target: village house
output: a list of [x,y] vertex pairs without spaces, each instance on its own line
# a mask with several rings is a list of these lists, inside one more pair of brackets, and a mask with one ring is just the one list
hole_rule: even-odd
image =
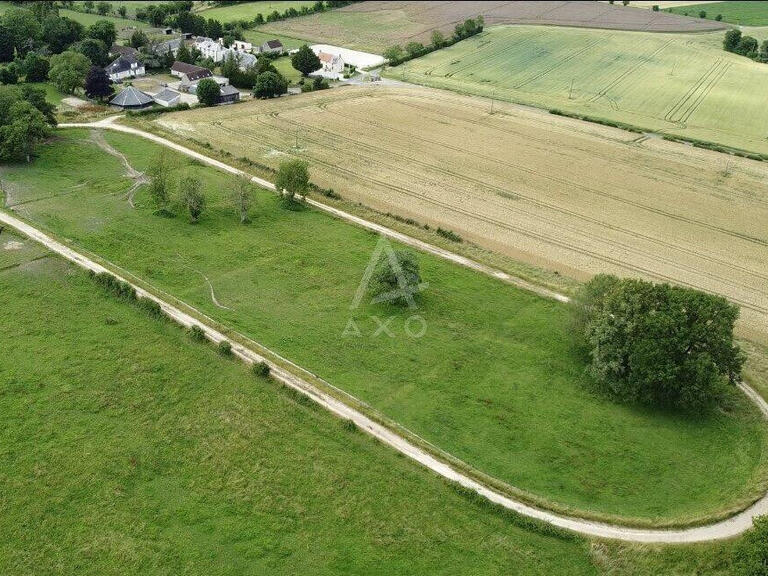
[[170,50],[174,58],[177,54],[183,40],[184,39],[180,38],[173,39],[158,43],[152,47],[152,51],[155,55],[160,56],[166,56]]
[[344,62],[341,56],[321,51],[317,51],[317,55],[322,65],[321,71],[324,73],[323,75],[331,76],[343,73],[344,67]]
[[[234,40],[231,45],[230,49],[240,52],[251,53],[253,49],[253,45],[248,42],[238,40]],[[223,38],[219,38],[219,42],[223,44]]]
[[238,67],[242,70],[246,70],[256,64],[257,58],[251,54],[246,52],[224,47],[222,38],[218,42],[209,38],[199,37],[194,45],[201,53],[204,58],[209,58],[217,63],[223,62],[231,55],[238,61]]
[[220,104],[230,104],[239,101],[240,97],[240,93],[237,89],[230,85],[225,86],[221,87],[218,102]]
[[220,76],[215,76],[209,69],[194,65],[176,61],[171,68],[171,75],[181,79],[177,89],[189,93],[195,93],[199,81],[206,78],[212,78],[220,87],[228,85],[228,79]]
[[106,67],[105,69],[110,78],[114,82],[120,82],[124,79],[129,78],[133,78],[145,75],[145,68],[144,64],[138,61],[134,56],[126,55],[121,55]]
[[283,44],[279,40],[275,39],[266,42],[262,44],[259,48],[259,53],[278,54],[282,54],[284,50]]
[[116,44],[112,44],[109,53],[114,59],[120,56],[129,56],[138,59],[139,54],[138,50],[130,46]]

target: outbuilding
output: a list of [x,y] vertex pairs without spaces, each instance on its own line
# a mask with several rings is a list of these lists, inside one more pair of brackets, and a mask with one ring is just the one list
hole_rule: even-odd
[[154,101],[158,104],[164,107],[170,107],[177,106],[180,102],[180,93],[169,88],[165,88],[165,89],[158,93],[153,96]]
[[154,101],[152,97],[132,86],[127,86],[110,101],[110,105],[119,107],[123,109],[141,109],[152,105]]
[[220,88],[220,93],[218,103],[221,104],[230,104],[239,101],[240,97],[240,93],[237,89],[230,85],[226,85],[221,87]]

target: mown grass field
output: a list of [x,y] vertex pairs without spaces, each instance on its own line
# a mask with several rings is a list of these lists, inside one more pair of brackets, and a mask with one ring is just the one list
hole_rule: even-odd
[[691,35],[586,30],[533,26],[493,27],[477,36],[390,70],[389,76],[426,85],[546,108],[554,108],[630,124],[646,129],[704,140],[761,153],[768,153],[768,112],[760,97],[768,88],[768,66],[722,50],[722,32]]
[[60,16],[64,16],[80,23],[87,27],[100,20],[106,20],[113,22],[120,38],[129,37],[132,32],[124,29],[133,28],[140,28],[145,29],[151,27],[148,23],[132,19],[122,18],[115,14],[102,16],[97,13],[87,13],[79,11],[60,8],[59,11]]
[[288,156],[308,160],[316,183],[339,192],[345,199],[455,232],[487,249],[580,279],[604,271],[676,282],[725,295],[742,305],[741,329],[763,337],[768,333],[768,250],[768,199],[763,188],[768,166],[604,127],[480,99],[414,87],[347,87],[332,91],[218,109],[166,115],[153,124],[178,138],[209,142],[212,148],[275,167]]
[[[152,318],[134,306],[107,296],[85,273],[50,255],[42,260],[18,260],[16,268],[0,269],[2,358],[0,365],[0,410],[5,424],[0,428],[0,514],[0,571],[4,574],[333,574],[595,574],[585,541],[541,535],[469,498],[407,460],[271,382],[254,377],[241,363],[220,357],[212,346],[192,342],[178,326]],[[28,256],[41,249],[26,246]],[[6,256],[0,241],[0,261]]]
[[275,39],[279,39],[287,50],[291,50],[297,48],[306,43],[306,41],[277,34],[263,31],[259,28],[247,30],[243,32],[246,41],[251,42],[254,46],[263,44],[264,42]]
[[[170,3],[163,0],[156,1],[154,0],[138,0],[136,1],[132,0],[128,1],[118,0],[110,0],[110,4],[112,5],[112,11],[109,15],[120,17],[117,11],[119,7],[124,6],[126,7],[127,15],[130,18],[135,18],[136,9],[145,8],[150,5],[156,5]],[[76,1],[74,4],[81,10],[83,9],[84,2],[80,1]],[[97,13],[94,7],[93,13]]]
[[735,24],[749,26],[763,26],[768,25],[768,2],[762,1],[726,1],[719,2],[667,8],[666,11],[679,14],[697,17],[701,11],[706,11],[706,19],[715,19],[717,15],[721,15],[723,21]]
[[218,20],[223,23],[235,20],[253,20],[259,13],[266,19],[267,15],[275,11],[282,14],[291,7],[299,10],[304,6],[310,7],[314,5],[314,0],[307,0],[305,1],[266,1],[244,2],[231,5],[203,9],[198,12],[201,16]]
[[[351,302],[378,238],[313,210],[285,211],[270,193],[260,192],[252,209],[253,224],[240,227],[227,199],[229,180],[223,175],[180,158],[176,174],[197,174],[204,182],[210,208],[199,225],[190,225],[184,217],[165,219],[153,215],[141,190],[133,210],[122,195],[130,186],[116,157],[106,155],[92,143],[86,131],[59,131],[60,141],[44,147],[33,165],[4,168],[0,174],[11,204],[22,215],[72,242],[117,264],[319,375],[435,444],[485,472],[550,501],[588,513],[646,520],[684,520],[725,510],[758,494],[765,474],[766,429],[757,412],[740,394],[734,393],[725,407],[699,419],[618,405],[591,392],[581,360],[570,350],[565,307],[423,254],[420,258],[424,280],[430,283],[417,312],[428,324],[425,336],[415,340],[403,332],[410,311],[364,302],[358,310],[350,311]],[[106,133],[107,141],[126,155],[133,166],[143,171],[158,150],[153,144],[125,135]],[[395,337],[373,336],[378,323],[373,318],[387,319]],[[359,337],[343,336],[348,320],[353,317],[363,334]],[[211,287],[221,307],[212,303]]]

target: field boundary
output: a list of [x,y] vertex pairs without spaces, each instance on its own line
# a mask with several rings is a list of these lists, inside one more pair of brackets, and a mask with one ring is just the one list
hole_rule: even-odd
[[[376,414],[364,414],[335,397],[302,380],[305,385],[312,387],[314,393],[324,394],[385,429],[410,447],[402,452],[424,464],[422,456],[415,457],[407,452],[412,449],[419,450],[452,471],[450,475],[443,474],[438,468],[429,467],[452,481],[456,481],[456,474],[473,485],[458,482],[504,507],[564,528],[596,536],[648,542],[691,542],[732,536],[748,528],[751,523],[751,515],[762,514],[768,511],[768,494],[746,509],[739,508],[720,512],[698,520],[652,523],[645,519],[633,519],[570,509],[527,493],[486,475],[427,442],[408,430]],[[551,290],[545,289],[488,266],[325,204],[308,198],[308,203],[333,215],[411,246],[543,296],[567,303],[568,297]],[[183,153],[229,173],[246,175],[256,183],[268,189],[275,190],[272,183],[151,133],[114,123],[116,116],[93,123],[85,124],[62,124],[61,128],[104,128],[142,136]],[[230,331],[216,322],[176,298],[164,293],[194,314],[189,314],[172,307],[183,314],[185,322],[199,320],[200,315],[206,319],[200,322],[212,331],[210,339],[218,343],[229,332],[232,343],[243,349],[254,345],[287,364],[338,392],[342,392],[310,372],[285,359],[242,335]],[[117,276],[115,272],[76,252],[56,243],[76,256],[60,253],[82,267],[84,259]],[[759,408],[768,417],[768,405],[745,384],[741,387],[753,401],[760,398]],[[344,392],[344,396],[367,412],[371,407]],[[136,282],[130,282],[146,294],[151,294],[142,280],[136,277]],[[513,499],[513,497],[556,512],[543,511]],[[706,530],[714,526],[731,532],[710,534]],[[741,517],[743,526],[736,528],[722,525],[738,522]],[[172,306],[160,297],[152,295],[161,305]],[[434,454],[449,461],[453,466],[435,458]],[[410,437],[415,444],[403,438],[402,434]],[[696,526],[676,531],[671,529]],[[609,523],[624,523],[620,527]],[[703,525],[714,520],[717,524]],[[27,225],[38,234],[42,233]],[[393,432],[392,427],[402,433]],[[744,515],[748,516],[744,525]]]

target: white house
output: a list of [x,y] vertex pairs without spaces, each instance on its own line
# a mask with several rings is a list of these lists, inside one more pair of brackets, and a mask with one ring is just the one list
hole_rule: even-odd
[[120,82],[124,79],[129,78],[133,78],[145,75],[145,69],[144,64],[138,61],[135,57],[128,55],[121,55],[106,67],[106,71],[113,82]]
[[[240,52],[251,53],[253,49],[252,43],[247,42],[238,40],[234,40],[230,47],[230,49]],[[220,38],[219,41],[223,45],[223,38]]]
[[275,39],[263,43],[258,50],[259,53],[271,53],[282,54],[284,50],[283,44],[279,40]]
[[320,60],[322,67],[320,71],[324,76],[335,77],[343,72],[344,68],[344,62],[341,56],[337,54],[333,54],[321,51],[316,53]]
[[[256,63],[256,57],[247,52],[224,47],[222,38],[218,42],[209,38],[199,37],[195,43],[195,47],[199,50],[204,58],[210,58],[217,63],[222,62],[231,54],[238,60],[239,68],[245,70]],[[250,44],[241,42],[240,45],[244,44],[250,46]]]

